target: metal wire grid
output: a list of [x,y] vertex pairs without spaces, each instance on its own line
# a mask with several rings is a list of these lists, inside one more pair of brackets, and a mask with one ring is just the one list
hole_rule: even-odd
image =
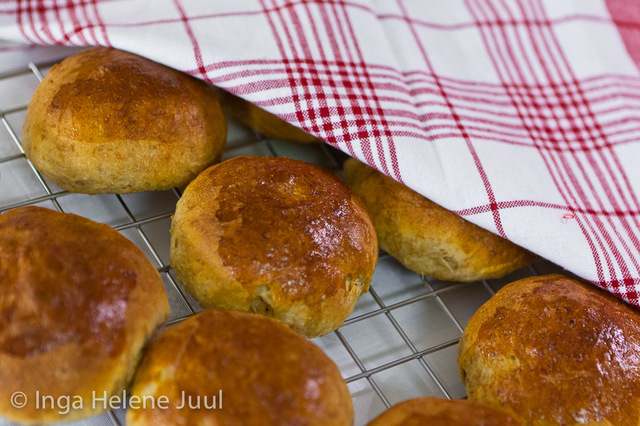
[[[557,271],[558,267],[543,260],[502,280],[483,281],[479,283],[443,283],[427,277],[421,277],[404,269],[385,253],[381,253],[371,289],[358,303],[354,312],[340,329],[329,335],[313,340],[338,364],[352,393],[356,415],[356,424],[364,424],[392,405],[410,397],[433,396],[456,398],[464,396],[455,361],[455,350],[464,327],[472,313],[503,285],[513,280],[542,272]],[[170,324],[180,321],[201,310],[197,302],[186,292],[173,273],[168,260],[168,226],[175,204],[182,194],[180,188],[162,193],[146,193],[142,201],[132,201],[128,195],[107,195],[91,196],[91,200],[101,199],[106,209],[121,208],[127,220],[113,227],[138,245],[156,266],[163,279],[171,305]],[[326,145],[301,145],[269,140],[235,123],[230,123],[228,143],[223,159],[244,155],[283,155],[311,162],[328,168],[339,174],[344,154]],[[0,110],[0,120],[18,152],[0,157],[0,169],[11,162],[25,161],[44,193],[18,200],[3,200],[3,182],[0,174],[0,213],[23,205],[40,205],[60,211],[70,211],[66,197],[88,197],[68,193],[46,180],[24,156],[18,132],[22,125],[21,115],[27,110],[26,104]],[[21,76],[31,75],[39,81],[51,63],[33,64],[0,75],[0,82]],[[76,423],[90,425],[125,424],[124,410],[120,409]],[[148,203],[163,206],[160,212],[140,213]],[[449,330],[436,340],[424,336],[439,335],[442,330]],[[73,213],[82,213],[72,206]],[[15,113],[18,119],[8,119]],[[425,311],[425,303],[431,307]]]

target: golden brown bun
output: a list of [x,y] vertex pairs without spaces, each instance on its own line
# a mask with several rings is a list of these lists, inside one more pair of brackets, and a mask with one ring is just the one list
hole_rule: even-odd
[[377,259],[377,242],[374,229],[366,212],[345,183],[330,172],[310,164],[285,158],[259,157],[238,157],[211,167],[201,174],[187,187],[177,206],[171,229],[171,262],[185,288],[205,307],[219,307],[259,313],[279,319],[307,337],[323,335],[338,328],[352,311],[360,295],[368,290]]
[[[135,377],[132,394],[139,402],[148,395],[168,397],[169,406],[163,408],[129,409],[126,416],[128,425],[324,425],[352,425],[354,416],[351,399],[347,386],[335,364],[316,346],[277,321],[253,314],[215,309],[202,312],[172,327],[158,339],[145,357]],[[200,409],[190,410],[188,404],[181,410],[183,394],[191,395],[192,407],[196,407],[200,396]],[[208,409],[203,408],[206,396]]]
[[249,102],[224,90],[219,90],[219,96],[225,113],[258,132],[266,137],[286,141],[304,143],[321,143],[322,141],[314,136],[288,123],[280,118]]
[[515,426],[523,424],[503,411],[488,407],[480,403],[464,400],[450,400],[431,397],[408,400],[393,406],[371,422],[368,426],[483,426]]
[[460,342],[458,360],[461,375],[469,398],[513,413],[531,425],[579,424],[618,425],[640,425],[640,314],[622,302],[596,288],[559,275],[525,278],[512,283],[502,289],[479,309],[469,322]]
[[418,273],[442,280],[468,282],[482,279],[497,278],[526,265],[532,258],[532,254],[508,241],[467,221],[434,203],[416,192],[355,159],[351,158],[345,162],[344,167],[347,181],[364,202],[377,232],[380,247],[394,257],[406,267]]
[[[16,208],[0,216],[0,384],[0,415],[14,421],[29,423],[67,422],[104,412],[104,403],[98,403],[93,407],[93,392],[99,397],[121,394],[131,380],[145,345],[165,322],[169,312],[168,303],[159,274],[137,247],[110,227],[78,216],[35,207]],[[52,409],[50,401],[45,409],[36,407],[36,392],[54,397],[68,396],[71,405],[77,396],[82,398],[82,409],[72,410],[65,415],[60,407],[64,402]],[[18,391],[24,392],[28,399],[25,408],[13,408],[10,395]]]
[[23,130],[23,145],[26,155],[46,178],[69,191],[93,194],[98,193],[126,193],[153,190],[163,190],[186,184],[209,165],[218,160],[224,148],[226,136],[226,123],[213,88],[201,81],[182,73],[130,53],[108,48],[99,47],[83,51],[54,66],[36,90],[28,107]]

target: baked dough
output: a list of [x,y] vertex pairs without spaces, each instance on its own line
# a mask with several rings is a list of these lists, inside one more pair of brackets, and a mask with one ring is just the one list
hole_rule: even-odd
[[321,143],[322,141],[316,137],[288,123],[280,118],[249,102],[224,90],[220,89],[219,94],[222,105],[226,114],[232,117],[261,134],[269,138],[292,142],[305,143]]
[[359,296],[368,290],[377,259],[378,248],[375,232],[368,215],[347,185],[330,172],[307,163],[280,157],[238,157],[211,167],[198,176],[186,189],[177,206],[171,229],[171,263],[184,287],[205,307],[219,307],[260,313],[283,321],[305,336],[312,337],[323,335],[338,328],[352,311]]
[[407,268],[421,274],[433,277],[441,280],[466,282],[501,277],[529,263],[532,258],[532,254],[510,242],[463,219],[457,215],[443,208],[405,186],[353,158],[345,161],[344,168],[347,181],[357,195],[361,197],[371,217],[377,233],[380,247],[394,257]]
[[507,285],[482,306],[468,323],[460,342],[458,360],[460,371],[469,399],[507,410],[522,418],[528,425],[636,425],[640,424],[640,314],[625,303],[597,288],[559,275],[550,275],[523,279]]
[[[71,421],[98,414],[111,406],[96,399],[122,394],[132,378],[145,346],[165,323],[169,313],[169,306],[159,274],[138,248],[112,228],[72,214],[65,214],[38,207],[24,207],[12,210],[0,216],[0,415],[13,421],[34,424]],[[23,392],[27,399],[25,407],[17,408],[11,404],[13,392]],[[57,402],[43,402],[47,395]],[[57,399],[67,396],[67,402]],[[18,398],[17,403],[26,402]]]
[[[347,386],[335,364],[316,346],[277,321],[255,314],[213,309],[195,315],[172,327],[158,339],[145,357],[135,377],[131,400],[140,403],[127,411],[127,425],[263,425],[352,426],[354,416],[352,402]],[[150,396],[156,401],[165,396],[167,404],[162,407],[143,406],[142,402]]]
[[491,408],[477,402],[465,400],[450,400],[431,397],[425,397],[408,400],[395,405],[370,422],[368,426],[499,426],[515,426],[523,424],[504,411]]
[[163,190],[185,185],[201,171],[219,159],[224,148],[226,136],[226,123],[213,88],[203,82],[185,74],[127,52],[100,47],[83,51],[55,65],[37,88],[28,107],[23,129],[23,145],[26,155],[47,179],[69,191],[92,194],[101,193],[127,193],[151,190]]

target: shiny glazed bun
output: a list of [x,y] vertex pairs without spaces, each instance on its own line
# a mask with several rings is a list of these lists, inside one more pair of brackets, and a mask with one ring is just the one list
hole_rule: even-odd
[[[217,309],[201,312],[172,327],[158,339],[146,356],[137,372],[132,390],[132,399],[140,403],[127,411],[127,425],[269,425],[348,426],[353,424],[354,413],[349,391],[337,367],[318,347],[277,321],[254,314]],[[142,404],[150,396],[156,401],[165,396],[168,404],[162,407]]]
[[640,424],[640,314],[625,303],[599,289],[559,275],[524,278],[504,287],[479,309],[469,322],[463,334],[459,347],[458,362],[460,371],[469,399],[509,411],[531,425],[636,425]]
[[[169,314],[169,306],[159,274],[138,248],[112,228],[78,216],[36,207],[24,207],[12,210],[0,216],[0,416],[22,423],[38,424],[70,421],[98,414],[110,406],[93,399],[122,394],[131,380],[144,348],[157,330],[163,326]],[[67,397],[70,410],[61,408],[64,403],[37,402],[36,393],[54,398]],[[23,392],[26,398],[25,407],[18,408],[11,403],[14,392]]]
[[28,107],[23,129],[23,145],[26,155],[45,177],[66,190],[84,193],[127,193],[151,190],[163,190],[186,184],[205,168],[218,160],[224,148],[226,136],[226,123],[213,88],[203,82],[185,74],[130,53],[108,48],[98,47],[86,50],[66,59],[52,68],[36,90]]
[[377,259],[377,242],[374,230],[368,215],[347,185],[332,173],[310,164],[285,158],[261,157],[238,157],[213,166],[202,173],[187,187],[177,206],[171,229],[171,262],[180,280],[203,307],[219,307],[260,313],[283,321],[297,331],[309,337],[321,336],[338,328],[352,311],[360,295],[368,290]]

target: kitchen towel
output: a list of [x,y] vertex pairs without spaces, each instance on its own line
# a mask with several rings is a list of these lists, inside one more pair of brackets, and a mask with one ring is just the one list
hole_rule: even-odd
[[634,305],[640,306],[640,2],[634,0],[173,0],[33,0],[0,2],[0,39],[47,45],[105,45],[131,51],[204,79],[258,105],[374,167],[461,216],[528,249],[597,284]]

